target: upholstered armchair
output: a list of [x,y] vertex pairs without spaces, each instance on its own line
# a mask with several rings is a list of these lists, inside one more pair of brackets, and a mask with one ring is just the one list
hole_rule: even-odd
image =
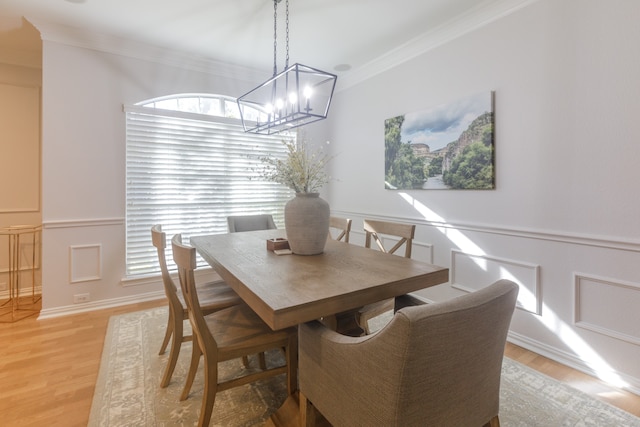
[[350,337],[339,334],[316,321],[299,326],[299,378],[301,419],[304,425],[313,425],[318,410],[334,427],[377,426],[428,426],[447,427],[499,426],[499,393],[502,362],[507,333],[516,302],[518,291],[517,285],[511,281],[501,280],[485,288],[444,302],[404,308],[396,312],[391,322],[378,332],[362,337]]

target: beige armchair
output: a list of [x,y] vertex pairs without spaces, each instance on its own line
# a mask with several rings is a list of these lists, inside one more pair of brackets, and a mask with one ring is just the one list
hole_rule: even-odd
[[397,312],[389,324],[376,333],[362,337],[350,337],[338,334],[316,321],[299,326],[300,406],[302,425],[313,426],[318,410],[334,427],[349,426],[425,426],[452,427],[499,426],[499,393],[502,362],[507,333],[516,302],[518,291],[517,284],[507,280],[501,280],[483,289],[445,302],[404,308]]

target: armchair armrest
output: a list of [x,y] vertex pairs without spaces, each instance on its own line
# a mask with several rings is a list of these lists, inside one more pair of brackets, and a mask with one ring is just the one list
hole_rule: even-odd
[[[387,403],[397,400],[402,392],[399,387],[402,373],[402,363],[397,362],[406,357],[408,329],[408,322],[400,312],[382,331],[363,337],[353,337],[341,335],[318,322],[311,322],[299,326],[299,344],[300,390],[322,414],[340,414],[327,419],[334,425],[392,425],[396,406]],[[363,419],[361,414],[369,411],[353,411],[353,398],[364,408],[373,407],[383,407],[384,419],[377,418]],[[372,372],[376,375],[375,388],[371,388]],[[354,413],[360,413],[357,419],[351,419]]]

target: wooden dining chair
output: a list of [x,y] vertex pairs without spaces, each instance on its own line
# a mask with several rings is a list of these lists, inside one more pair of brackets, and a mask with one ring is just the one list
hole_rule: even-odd
[[336,235],[334,239],[333,235],[330,232],[329,236],[335,240],[340,241],[349,242],[350,231],[351,231],[352,220],[348,218],[344,218],[332,216],[331,215],[329,224],[330,230],[335,230]]
[[[192,357],[204,356],[204,390],[198,426],[208,426],[210,421],[217,392],[250,383],[277,375],[286,374],[287,389],[290,395],[297,389],[297,328],[290,328],[274,331],[267,325],[245,304],[236,305],[205,316],[201,309],[193,273],[196,266],[196,252],[194,247],[183,245],[181,235],[177,233],[172,240],[173,257],[178,268],[180,283],[189,311],[189,319],[196,338],[192,341],[194,350]],[[285,364],[219,382],[217,364],[224,361],[274,349],[285,352]]]
[[[185,335],[183,331],[184,321],[188,317],[187,307],[181,291],[177,289],[167,267],[165,250],[166,246],[166,235],[162,230],[162,225],[156,224],[151,229],[152,243],[156,247],[160,266],[165,293],[169,307],[168,321],[164,337],[159,354],[164,354],[170,340],[171,346],[167,363],[161,382],[161,388],[167,387],[173,374],[183,341],[187,342],[192,340],[192,335]],[[241,298],[223,281],[200,283],[197,288],[203,313],[208,314],[243,302]],[[197,371],[197,363],[189,369]]]
[[[394,254],[404,245],[405,246],[404,257],[411,258],[412,248],[412,243],[414,238],[416,225],[411,224],[407,224],[366,219],[362,222],[365,233],[365,247],[372,248],[372,242],[375,242],[378,249],[385,253]],[[371,333],[369,326],[369,320],[386,312],[394,309],[394,299],[389,299],[366,305],[358,310],[356,317],[357,322],[367,335]],[[389,236],[398,240],[394,245],[387,249],[390,245],[385,246],[383,236]]]
[[240,232],[261,230],[276,229],[277,227],[271,214],[257,214],[255,215],[241,215],[229,216],[227,217],[228,229],[229,232]]
[[[252,215],[241,215],[227,216],[228,229],[229,233],[242,232],[263,230],[278,229],[271,214],[256,214]],[[264,353],[259,353],[259,361],[261,369],[266,369],[266,361]]]

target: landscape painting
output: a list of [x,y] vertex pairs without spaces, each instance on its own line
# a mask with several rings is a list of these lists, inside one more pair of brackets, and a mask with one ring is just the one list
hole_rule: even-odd
[[425,110],[406,114],[385,120],[385,188],[394,190],[399,189],[459,189],[474,190],[495,188],[494,160],[495,156],[494,131],[493,92],[484,92]]

